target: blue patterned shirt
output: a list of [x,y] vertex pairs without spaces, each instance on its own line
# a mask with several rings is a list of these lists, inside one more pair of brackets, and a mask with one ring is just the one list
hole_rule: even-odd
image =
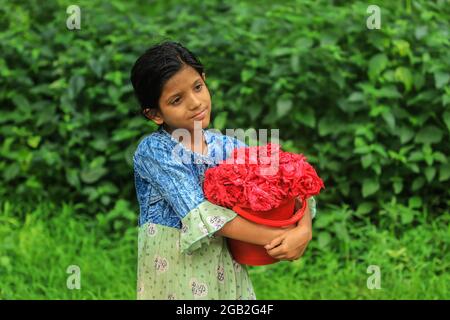
[[215,129],[202,130],[207,146],[207,154],[203,155],[188,149],[164,129],[160,127],[157,131],[143,138],[136,149],[133,159],[134,165],[135,187],[140,208],[139,225],[150,222],[176,228],[181,228],[181,219],[205,200],[203,189],[203,181],[205,172],[208,168],[213,167],[230,156],[233,149],[247,145],[236,138],[222,134]]

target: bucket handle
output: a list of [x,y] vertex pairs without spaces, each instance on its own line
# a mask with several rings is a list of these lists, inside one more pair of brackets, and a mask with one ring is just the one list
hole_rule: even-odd
[[303,216],[305,212],[307,203],[306,199],[302,199],[302,206],[291,218],[284,220],[275,220],[265,219],[255,215],[253,215],[247,212],[239,206],[235,206],[231,209],[244,218],[258,224],[275,227],[282,227],[290,225],[295,223],[300,220]]

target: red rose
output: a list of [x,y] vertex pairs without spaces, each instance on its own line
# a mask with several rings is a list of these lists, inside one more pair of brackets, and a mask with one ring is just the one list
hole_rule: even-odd
[[266,211],[278,207],[285,199],[299,196],[308,197],[319,193],[324,184],[312,166],[306,162],[307,158],[301,154],[295,154],[282,151],[278,144],[270,143],[266,146],[242,148],[235,149],[229,158],[222,162],[216,167],[208,169],[205,174],[204,191],[206,198],[216,204],[231,208],[236,205],[256,211]]

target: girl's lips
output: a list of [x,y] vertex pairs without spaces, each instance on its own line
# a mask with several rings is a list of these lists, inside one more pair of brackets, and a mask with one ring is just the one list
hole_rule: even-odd
[[207,110],[206,108],[204,111],[203,109],[203,111],[192,118],[194,120],[201,120],[206,116]]

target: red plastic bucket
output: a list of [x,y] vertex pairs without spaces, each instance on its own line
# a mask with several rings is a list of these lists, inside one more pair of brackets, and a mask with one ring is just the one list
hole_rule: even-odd
[[[279,207],[266,211],[254,211],[248,208],[242,208],[238,206],[235,206],[231,209],[244,218],[255,223],[273,227],[281,227],[294,224],[303,217],[307,204],[306,199],[301,199],[302,203],[302,207],[294,214],[295,204],[295,198],[291,198],[283,202]],[[227,240],[230,251],[233,257],[238,263],[255,266],[271,264],[280,261],[271,257],[263,246],[248,243],[238,240],[228,238]]]

